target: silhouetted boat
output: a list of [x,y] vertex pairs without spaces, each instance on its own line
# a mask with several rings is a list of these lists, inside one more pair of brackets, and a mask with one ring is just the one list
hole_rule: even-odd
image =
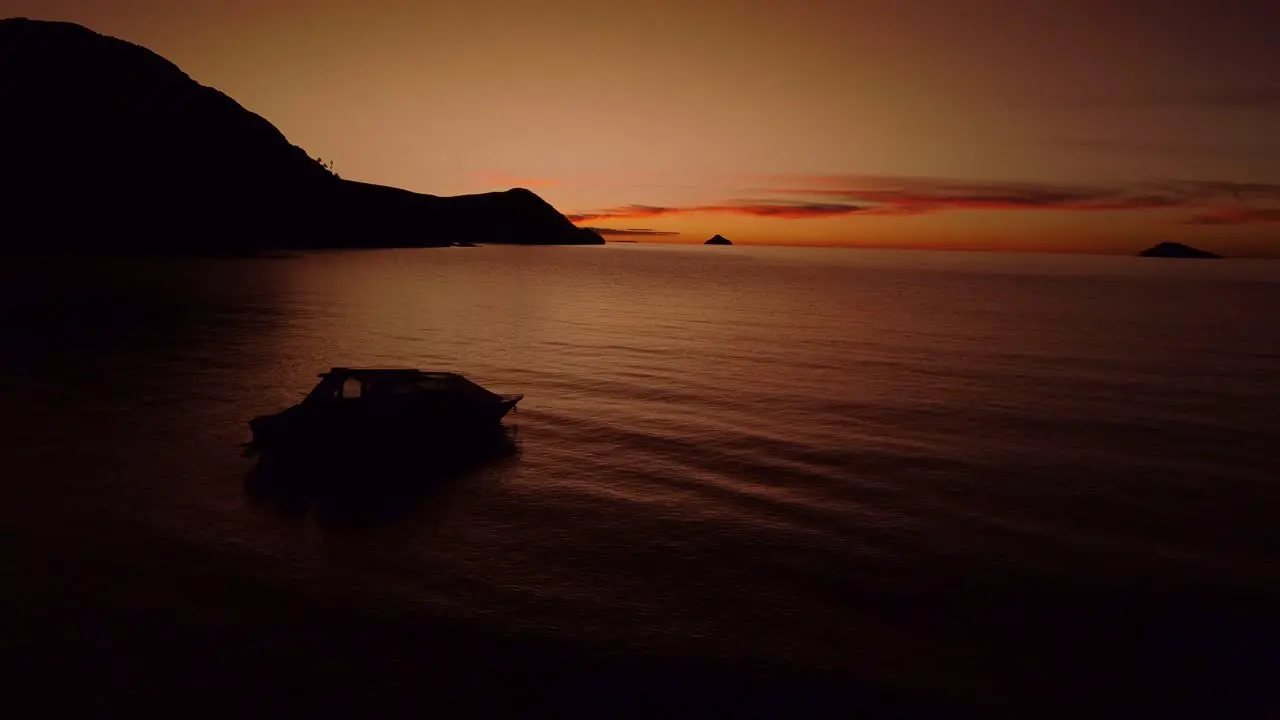
[[412,369],[368,369],[334,368],[320,375],[321,381],[301,402],[276,414],[257,417],[248,422],[254,438],[245,447],[250,455],[296,452],[315,459],[339,456],[345,450],[354,450],[357,456],[379,448],[398,450],[426,450],[449,453],[482,449],[505,436],[501,421],[524,396],[495,394],[457,373],[423,371]]

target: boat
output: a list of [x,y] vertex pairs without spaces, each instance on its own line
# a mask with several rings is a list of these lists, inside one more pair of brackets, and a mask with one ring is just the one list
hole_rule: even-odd
[[249,421],[252,439],[245,447],[247,455],[294,453],[318,459],[334,457],[349,449],[362,456],[382,449],[429,450],[438,453],[484,448],[492,438],[505,437],[502,421],[523,398],[522,394],[498,394],[486,389],[458,373],[421,370],[335,367],[319,375],[320,381],[301,402],[278,413],[256,417]]

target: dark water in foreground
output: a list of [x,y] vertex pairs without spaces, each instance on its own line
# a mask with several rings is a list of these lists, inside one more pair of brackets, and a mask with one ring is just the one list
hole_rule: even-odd
[[[466,702],[565,712],[698,708],[809,713],[874,702],[872,709],[1070,712],[1152,705],[1188,712],[1260,710],[1280,662],[1275,521],[1280,510],[1280,262],[1184,262],[1100,257],[616,246],[601,248],[495,248],[320,254],[291,259],[9,263],[3,271],[1,565],[7,594],[1,644],[29,703],[245,702],[255,708],[301,702],[382,710],[427,707],[467,688]],[[240,455],[248,418],[295,403],[325,369],[338,364],[456,369],[497,392],[520,392],[519,454],[458,477],[395,492],[271,491]]]

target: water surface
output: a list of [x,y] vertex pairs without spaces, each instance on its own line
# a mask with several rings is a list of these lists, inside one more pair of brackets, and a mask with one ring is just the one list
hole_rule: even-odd
[[[1248,613],[1274,590],[1280,435],[1280,262],[1185,262],[1111,257],[627,245],[592,248],[473,248],[321,253],[280,260],[23,261],[4,270],[6,478],[0,485],[0,510],[18,582],[47,583],[58,573],[38,553],[127,566],[154,578],[184,577],[213,556],[221,572],[254,577],[311,597],[355,598],[363,605],[633,653],[770,662],[988,706],[1077,692],[1096,696],[1138,680],[1133,669],[1210,657],[1225,645],[1261,673],[1275,657],[1258,653],[1276,630]],[[525,393],[516,415],[521,453],[458,479],[395,498],[283,498],[255,491],[241,448],[249,418],[296,403],[332,366],[390,366],[459,371],[497,392]]]

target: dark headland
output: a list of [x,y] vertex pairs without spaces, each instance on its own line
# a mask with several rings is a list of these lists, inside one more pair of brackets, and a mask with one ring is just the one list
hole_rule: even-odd
[[1221,255],[1198,249],[1178,242],[1162,242],[1139,253],[1139,256],[1146,257],[1169,258],[1200,259],[1222,259]]
[[713,237],[704,243],[706,245],[734,245],[731,241],[718,234]]
[[523,189],[446,198],[342,179],[287,139],[275,126],[215,89],[198,84],[175,65],[147,49],[76,25],[20,19],[0,20],[0,154],[0,186],[6,187],[0,224],[0,251],[238,253],[269,249],[448,246],[452,243],[603,244],[599,234],[576,226],[533,192]]

